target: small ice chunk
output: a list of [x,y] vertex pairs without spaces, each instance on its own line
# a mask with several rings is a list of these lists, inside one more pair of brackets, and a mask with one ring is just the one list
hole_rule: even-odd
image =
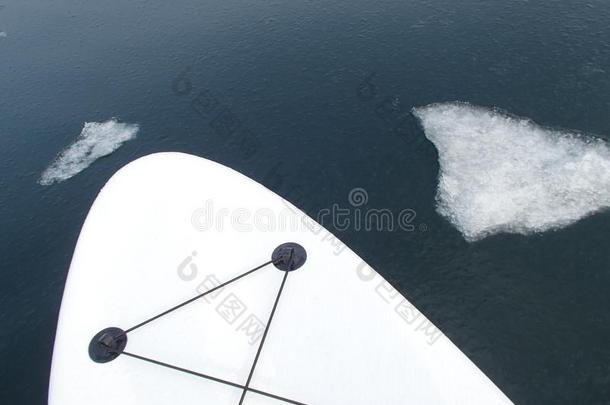
[[437,193],[437,211],[453,223],[469,242],[500,232],[527,234],[563,227],[610,206],[610,148],[606,141],[590,136],[542,127],[528,119],[511,116],[496,110],[463,103],[441,103],[413,109],[413,113],[420,121],[427,137],[438,149],[440,169]]
[[72,177],[88,167],[99,158],[105,156],[109,155],[117,149],[125,142],[134,138],[139,130],[139,125],[133,124],[119,123],[116,119],[112,119],[105,122],[86,122],[81,132],[76,141],[63,150],[51,164],[42,174],[39,180],[39,184],[44,185],[49,185],[54,183],[63,181]]

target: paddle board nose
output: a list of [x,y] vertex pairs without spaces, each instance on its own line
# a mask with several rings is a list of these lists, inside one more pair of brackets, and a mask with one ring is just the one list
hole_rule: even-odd
[[254,181],[222,165],[198,157],[177,153],[164,153],[146,156],[124,167],[110,179],[93,204],[78,239],[64,291],[53,356],[49,395],[50,405],[140,405],[183,404],[248,405],[271,404],[329,405],[412,404],[475,405],[511,404],[510,400],[446,337],[422,313],[342,242],[290,203]]

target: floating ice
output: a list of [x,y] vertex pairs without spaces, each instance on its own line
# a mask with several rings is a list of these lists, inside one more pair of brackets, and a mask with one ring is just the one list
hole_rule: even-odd
[[605,141],[589,136],[541,127],[527,119],[507,115],[498,111],[462,103],[442,103],[413,109],[413,113],[421,122],[427,138],[435,144],[439,154],[440,171],[437,195],[437,211],[451,221],[469,242],[500,232],[527,234],[563,227],[610,206],[610,148]]
[[55,160],[42,174],[39,180],[39,184],[44,185],[49,185],[56,182],[60,182],[72,177],[88,167],[96,160],[101,157],[109,155],[117,149],[125,142],[134,138],[140,127],[136,124],[131,124],[119,123],[114,119],[102,123],[90,122],[85,123],[80,135],[75,142],[62,151]]
[[3,31],[0,31],[0,38],[5,38],[7,37],[7,33]]

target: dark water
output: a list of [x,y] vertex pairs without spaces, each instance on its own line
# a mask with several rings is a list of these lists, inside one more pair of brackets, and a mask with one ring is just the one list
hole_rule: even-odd
[[[349,191],[358,186],[367,189],[370,207],[416,210],[419,227],[415,232],[342,231],[337,234],[416,304],[517,404],[610,404],[610,236],[610,213],[598,214],[562,230],[534,236],[499,235],[471,245],[433,210],[438,166],[436,152],[413,121],[400,119],[401,113],[432,102],[461,100],[480,105],[497,106],[543,124],[610,135],[610,3],[604,0],[500,1],[449,0],[317,1],[226,0],[78,2],[63,1],[3,1],[0,17],[0,79],[0,325],[0,404],[45,404],[52,347],[64,281],[79,229],[98,190],[119,167],[136,158],[156,151],[183,151],[222,162],[260,181],[312,214],[337,202],[345,204]],[[55,156],[78,135],[85,121],[104,121],[112,117],[142,125],[138,138],[69,180],[46,188],[37,184],[38,177]],[[241,127],[233,133],[190,105],[202,93],[214,96],[229,115],[229,126]],[[374,72],[372,88],[365,88],[361,81]]]

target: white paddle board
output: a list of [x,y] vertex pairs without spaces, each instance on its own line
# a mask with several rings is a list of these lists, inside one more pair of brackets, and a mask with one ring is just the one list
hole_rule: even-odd
[[279,405],[288,403],[313,405],[430,404],[480,405],[511,404],[510,400],[454,345],[406,299],[351,250],[291,204],[258,183],[222,165],[198,157],[177,153],[162,153],[141,158],[127,165],[111,178],[94,202],[78,240],[65,287],[54,348],[49,395],[50,405],[147,404]]

